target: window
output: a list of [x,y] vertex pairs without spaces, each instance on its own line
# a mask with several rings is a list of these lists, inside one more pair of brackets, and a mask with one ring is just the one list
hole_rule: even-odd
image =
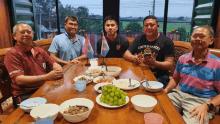
[[61,33],[64,33],[65,31],[64,25],[65,21],[65,17],[70,15],[74,16],[78,18],[79,22],[78,21],[79,26],[78,30],[78,34],[85,37],[86,33],[95,52],[97,48],[95,44],[97,43],[98,39],[100,39],[103,31],[103,0],[60,0],[59,7],[60,25],[61,29]]
[[167,34],[165,34],[173,40],[181,41],[185,41],[189,42],[190,40],[191,22],[193,6],[193,0],[169,0],[168,9],[167,29]]
[[[158,22],[160,26],[159,31],[160,32],[162,33],[163,29],[163,22],[164,10],[164,6],[165,0],[157,2],[154,3],[154,0],[147,1],[145,0],[136,1],[126,0],[120,0],[120,26],[119,30],[120,34],[124,36],[125,37],[133,37],[133,38],[143,33],[143,21],[146,16],[150,15],[154,15],[158,18]],[[155,10],[154,8],[155,6]]]

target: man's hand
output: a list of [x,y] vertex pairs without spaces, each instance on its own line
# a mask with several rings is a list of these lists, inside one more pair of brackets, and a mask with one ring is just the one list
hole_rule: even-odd
[[135,64],[139,64],[143,62],[142,58],[141,60],[140,58],[137,54],[136,56],[135,54],[134,59]]
[[78,59],[74,59],[70,62],[76,64],[82,62],[78,60]]
[[203,124],[204,123],[205,124],[207,116],[208,110],[209,109],[206,103],[204,104],[203,104],[199,106],[197,106],[193,108],[188,112],[191,113],[192,113],[190,117],[191,118],[195,116],[196,114],[197,116],[195,120],[196,123],[200,118],[200,123],[198,124]]
[[47,78],[45,79],[50,80],[55,80],[59,79],[63,77],[63,72],[57,69],[55,70],[53,70],[47,74],[46,75]]
[[53,66],[53,70],[63,71],[61,66],[57,63],[54,63]]
[[150,57],[152,58],[147,59],[149,58],[144,58],[143,61],[144,64],[151,66],[155,66],[156,61],[154,57]]

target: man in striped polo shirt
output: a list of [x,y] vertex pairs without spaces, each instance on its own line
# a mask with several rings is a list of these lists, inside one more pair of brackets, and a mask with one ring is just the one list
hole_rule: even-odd
[[[209,52],[208,46],[214,42],[214,32],[212,28],[208,26],[200,26],[195,29],[191,37],[191,45],[193,48],[192,52],[181,56],[178,61],[176,67],[173,77],[173,80],[171,80],[165,90],[166,93],[170,92],[168,95],[172,102],[179,111],[183,110],[183,118],[186,122],[188,124],[200,123],[200,124],[204,123],[208,124],[210,119],[214,116],[214,107],[219,106],[220,104],[220,95],[218,94],[220,91],[220,59],[214,55]],[[181,91],[174,89],[178,83],[180,83],[179,87]]]

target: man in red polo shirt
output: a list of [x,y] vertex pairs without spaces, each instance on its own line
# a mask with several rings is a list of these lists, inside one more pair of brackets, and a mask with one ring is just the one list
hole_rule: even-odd
[[[49,56],[43,49],[38,47],[34,47],[32,44],[33,38],[33,33],[32,29],[28,24],[24,23],[20,23],[16,25],[15,25],[13,29],[13,38],[17,41],[16,45],[7,52],[5,56],[4,63],[6,67],[11,78],[12,82],[11,87],[12,85],[13,104],[16,109],[18,104],[20,103],[31,96],[39,87],[43,85],[45,81],[52,80],[56,80],[62,78],[63,74],[62,67],[57,63],[49,57]],[[46,74],[46,66],[48,66],[52,69],[54,69],[50,72]]]

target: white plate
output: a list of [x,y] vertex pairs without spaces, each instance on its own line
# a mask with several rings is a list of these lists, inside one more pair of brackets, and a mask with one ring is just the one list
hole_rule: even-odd
[[[103,76],[99,76],[93,79],[93,81],[94,83],[99,83],[96,81],[99,80],[100,78],[103,78]],[[105,78],[110,78],[110,76],[104,76]],[[113,76],[112,78],[114,78],[112,82],[116,80]],[[102,83],[109,83],[109,82],[102,82]],[[111,83],[111,82],[110,83]]]
[[[87,81],[86,81],[88,85],[90,83],[91,83],[94,78],[95,77],[91,76],[81,75],[82,76],[78,76],[73,79],[74,81],[78,81],[79,78],[84,77],[85,77]],[[91,81],[89,81],[87,80],[91,79]]]
[[[135,80],[131,79],[131,85],[136,85],[133,87],[128,87],[129,83],[129,79],[119,79],[114,81],[113,80],[113,85],[114,85],[119,88],[123,90],[132,90],[139,87],[140,86],[140,82],[139,82]],[[124,83],[124,81],[127,82],[128,85],[126,86],[117,86],[117,82],[118,83],[123,81]]]
[[[36,106],[41,105],[46,103],[47,101],[45,98],[41,97],[33,97],[35,98],[30,98],[25,100],[22,102],[21,102],[20,106],[21,104],[20,108],[24,110],[26,112],[30,112],[31,111],[33,107],[29,108],[26,108],[30,106]],[[23,106],[28,106],[26,107]]]
[[116,106],[111,106],[107,104],[100,101],[100,98],[102,94],[99,94],[96,98],[96,102],[100,105],[107,108],[117,108],[121,107],[125,105],[129,102],[129,98],[130,97],[126,96],[126,103],[124,105]]
[[102,91],[97,89],[100,88],[98,87],[105,85],[112,84],[110,83],[99,83],[94,86],[95,91],[99,92],[97,93],[102,93]]

